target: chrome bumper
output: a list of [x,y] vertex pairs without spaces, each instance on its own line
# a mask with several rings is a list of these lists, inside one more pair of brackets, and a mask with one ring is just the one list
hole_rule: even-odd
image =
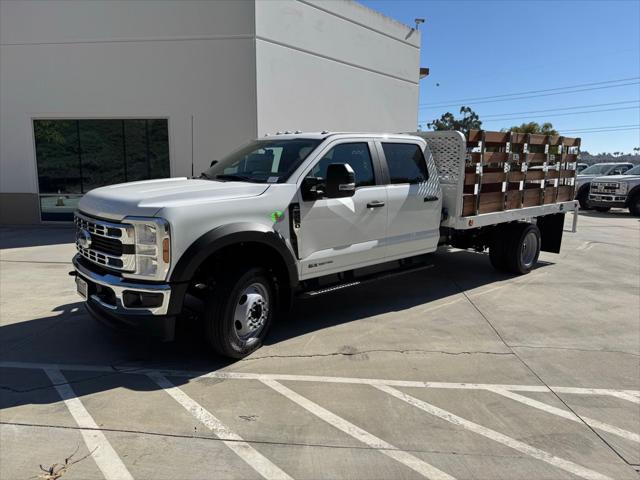
[[[88,269],[79,263],[78,256],[73,258],[73,264],[77,275],[89,283],[89,293],[87,301],[92,301],[110,312],[114,314],[131,315],[167,315],[169,308],[171,293],[171,289],[170,285],[164,284],[144,284],[131,282],[115,275],[107,274],[99,274]],[[158,294],[162,295],[162,300],[159,306],[155,307],[126,307],[124,301],[124,292],[137,293],[145,293]],[[107,288],[113,292],[113,297],[116,303],[108,303],[96,293],[91,293],[96,287],[92,288],[91,284]]]
[[589,193],[589,201],[592,202],[613,203],[617,203],[624,204],[627,199],[627,194],[620,194],[612,193],[608,194],[602,193],[595,193],[597,194]]

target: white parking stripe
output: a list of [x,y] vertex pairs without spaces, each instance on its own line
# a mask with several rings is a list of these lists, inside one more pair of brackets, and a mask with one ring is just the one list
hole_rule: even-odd
[[133,480],[132,476],[103,433],[77,396],[60,370],[52,368],[48,368],[44,370],[79,427],[85,443],[99,469],[107,480]]
[[22,362],[0,361],[0,368],[37,369],[43,369],[52,368],[73,371],[104,372],[145,375],[151,373],[159,373],[166,376],[197,378],[259,380],[266,379],[281,381],[293,381],[372,385],[387,385],[397,387],[476,390],[480,389],[499,388],[510,391],[533,392],[548,392],[552,390],[558,393],[611,396],[640,404],[640,391],[612,389],[552,386],[548,388],[543,385],[523,385],[441,382],[434,382],[343,377],[279,374],[264,374],[233,372],[210,372],[168,369],[151,369],[123,366],[117,369],[111,366],[99,365],[69,364],[53,364]]
[[263,477],[267,479],[281,479],[292,480],[290,476],[253,448],[238,435],[230,430],[212,414],[204,408],[180,389],[171,383],[171,381],[159,373],[149,373],[148,376],[160,386],[166,392],[196,418],[211,430],[228,447],[258,473]]
[[516,393],[497,388],[489,388],[487,390],[522,403],[526,405],[564,418],[579,423],[583,422],[592,427],[606,432],[611,433],[632,441],[640,442],[640,435],[584,416],[579,417],[573,413],[524,396]]
[[640,392],[636,391],[628,390],[595,389],[587,388],[562,387],[550,387],[558,393],[597,395],[607,395],[616,397],[634,403],[640,404]]
[[609,477],[567,460],[554,456],[549,453],[526,444],[506,435],[465,419],[447,411],[404,393],[392,387],[381,385],[375,385],[376,388],[393,396],[430,414],[456,425],[478,434],[537,459],[541,460],[577,476],[590,480],[611,480]]
[[367,445],[373,448],[401,463],[427,478],[438,480],[454,480],[454,478],[420,459],[408,453],[398,449],[392,445],[342,418],[297,393],[274,380],[262,379],[263,383],[318,417],[334,427]]

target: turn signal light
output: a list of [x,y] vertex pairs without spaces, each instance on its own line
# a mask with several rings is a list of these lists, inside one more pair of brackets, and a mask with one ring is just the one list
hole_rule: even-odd
[[162,247],[163,262],[168,263],[170,262],[170,249],[169,238],[164,238],[163,240]]

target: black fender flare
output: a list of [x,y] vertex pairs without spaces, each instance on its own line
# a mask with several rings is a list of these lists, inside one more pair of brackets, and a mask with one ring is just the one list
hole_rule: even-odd
[[581,185],[577,190],[576,195],[576,199],[580,193],[586,190],[587,194],[588,195],[590,188],[591,181],[590,183],[590,181]]
[[627,193],[627,197],[624,205],[628,207],[631,201],[636,195],[640,195],[640,185],[637,185],[631,189],[632,190]]
[[248,222],[238,222],[217,227],[201,236],[190,245],[181,256],[171,274],[170,281],[178,283],[191,281],[199,266],[214,253],[222,248],[232,245],[247,242],[258,243],[272,248],[278,253],[286,266],[289,279],[290,286],[295,287],[298,282],[298,272],[295,258],[281,235],[265,225]]

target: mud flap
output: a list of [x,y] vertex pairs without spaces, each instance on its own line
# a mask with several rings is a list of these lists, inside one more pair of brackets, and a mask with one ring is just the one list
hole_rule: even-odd
[[537,225],[541,234],[541,251],[553,253],[560,253],[564,226],[565,213],[558,213],[539,217],[537,219]]

